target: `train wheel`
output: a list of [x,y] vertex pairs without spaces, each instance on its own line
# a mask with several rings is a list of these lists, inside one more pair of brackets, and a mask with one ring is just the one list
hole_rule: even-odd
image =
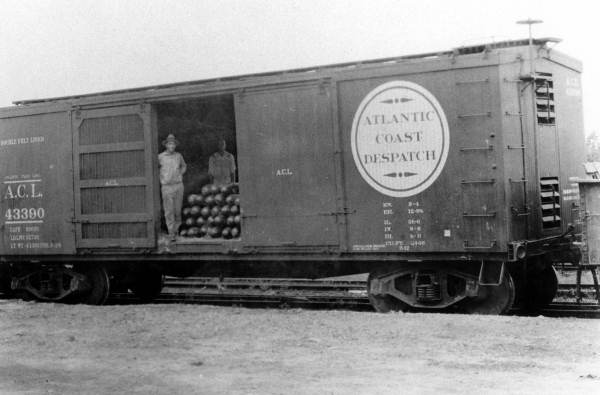
[[101,305],[105,303],[108,298],[110,291],[110,280],[106,268],[103,266],[94,266],[80,270],[85,276],[88,290],[80,293],[77,302],[85,304],[96,305]]
[[515,288],[513,280],[509,273],[506,271],[502,283],[498,286],[480,286],[478,296],[465,299],[461,304],[462,309],[469,314],[499,315],[507,313],[513,305],[515,298]]
[[373,295],[371,292],[371,288],[372,280],[386,273],[382,273],[375,271],[370,273],[367,282],[367,290],[369,301],[376,311],[381,313],[396,312],[401,311],[405,312],[410,310],[410,306],[403,302],[389,295]]
[[149,302],[155,299],[161,292],[164,285],[164,277],[161,272],[151,269],[141,272],[135,273],[133,281],[130,286],[131,291],[140,299],[145,302]]
[[2,294],[6,296],[10,295],[13,293],[11,289],[11,280],[9,276],[2,276],[0,273],[0,294]]
[[552,302],[558,290],[558,278],[555,269],[550,265],[546,265],[542,270],[529,273],[527,279],[526,287],[523,293],[524,295],[523,306],[529,313],[536,313]]

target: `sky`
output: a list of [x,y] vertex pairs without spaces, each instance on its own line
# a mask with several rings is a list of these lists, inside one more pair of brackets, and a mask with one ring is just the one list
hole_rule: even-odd
[[600,26],[592,1],[520,0],[485,1],[381,0],[163,0],[0,0],[0,108],[19,100],[61,96],[234,75],[446,50],[465,45],[527,37],[527,28],[514,22],[531,17],[545,21],[533,27],[533,37],[557,37],[563,40],[555,49],[581,60],[584,66],[583,87],[585,133],[600,132],[593,116],[600,103],[600,95],[592,94],[600,85],[600,55],[595,38],[600,37]]

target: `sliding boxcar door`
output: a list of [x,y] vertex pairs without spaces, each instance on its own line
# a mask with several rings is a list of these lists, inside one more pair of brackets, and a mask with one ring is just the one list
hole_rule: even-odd
[[74,177],[75,191],[76,237],[77,247],[104,248],[125,248],[150,247],[155,245],[155,229],[153,219],[153,157],[150,121],[150,107],[146,105],[129,106],[77,111],[73,113]]
[[236,98],[236,114],[240,183],[240,192],[242,199],[243,216],[242,239],[245,245],[288,248],[295,246],[338,246],[335,189],[335,174],[330,90],[315,83],[302,86],[269,88],[244,93]]

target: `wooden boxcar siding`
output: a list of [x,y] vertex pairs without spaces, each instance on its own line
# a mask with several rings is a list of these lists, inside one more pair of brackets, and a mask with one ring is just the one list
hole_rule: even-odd
[[586,177],[583,165],[585,158],[585,138],[583,120],[583,106],[582,101],[583,95],[579,70],[571,69],[549,61],[544,61],[543,65],[549,65],[553,74],[558,156],[560,161],[560,180],[562,231],[565,231],[569,223],[574,223],[578,217],[578,187],[574,179]]
[[144,136],[143,129],[143,122],[139,116],[135,114],[129,115],[111,116],[87,119],[83,121],[79,131],[79,143],[81,146],[132,142],[143,140]]
[[456,91],[456,113],[451,115],[456,127],[453,134],[455,143],[454,149],[458,149],[458,159],[459,167],[453,175],[460,184],[462,209],[458,216],[462,218],[462,228],[463,240],[466,250],[481,252],[504,250],[506,246],[507,234],[505,211],[504,177],[505,169],[502,165],[504,152],[502,148],[504,139],[502,124],[501,102],[498,97],[499,87],[497,66],[483,67],[457,70],[453,72],[453,80]]
[[[2,242],[0,246],[0,255],[13,255],[70,254],[75,252],[73,197],[73,171],[70,116],[66,109],[55,109],[56,106],[44,106],[40,113],[27,109],[16,109],[9,113],[2,114],[0,121],[0,176],[2,180],[1,221]],[[29,213],[25,217],[22,210]],[[18,219],[15,210],[20,212]],[[9,209],[12,219],[8,216]]]
[[105,179],[137,177],[143,177],[145,170],[145,163],[144,150],[139,149],[114,152],[94,152],[86,153],[82,148],[80,156],[80,176],[81,180]]
[[[507,239],[505,218],[501,211],[504,206],[502,152],[496,148],[501,142],[501,115],[499,111],[499,101],[493,98],[498,92],[497,66],[393,75],[388,77],[341,81],[338,87],[338,99],[340,103],[340,121],[344,152],[345,190],[347,197],[349,246],[353,250],[370,249],[380,251],[399,252],[399,245],[409,245],[411,252],[459,251],[482,252],[495,252],[504,250]],[[442,173],[430,187],[416,195],[405,198],[396,198],[383,195],[367,185],[357,170],[351,151],[350,137],[354,115],[361,100],[374,88],[383,83],[395,80],[405,80],[419,84],[433,94],[442,106],[448,121],[450,132],[449,155]],[[392,245],[385,244],[384,233],[391,233],[383,227],[386,220],[391,222]],[[410,243],[418,232],[426,242],[424,246],[411,246]],[[416,216],[409,214],[409,209],[416,201],[424,212]],[[421,231],[411,228],[409,220],[421,219]],[[383,215],[386,204],[393,208],[394,216]],[[495,145],[493,150],[478,150],[489,145]]]
[[[114,222],[110,223],[86,223],[82,224],[81,237],[84,240],[117,240],[140,239],[148,238],[148,231],[145,223],[135,222]],[[97,247],[109,247],[106,244]]]
[[[137,177],[144,177],[145,169],[144,149],[119,151],[85,152],[87,147],[94,147],[106,144],[119,144],[130,143],[144,140],[143,123],[138,115],[119,116],[92,118],[83,120],[78,130],[79,134],[79,176],[80,180],[96,180],[119,179]],[[146,211],[145,186],[121,186],[109,187],[92,184],[80,188],[81,214],[105,214],[142,213]]]
[[116,214],[131,213],[144,213],[148,210],[145,198],[145,186],[127,186],[125,187],[89,188],[81,190],[81,208],[82,214],[93,214],[112,213]]
[[[530,83],[524,91],[524,119],[531,135],[530,147],[534,147],[525,152],[533,158],[535,171],[531,178],[532,189],[535,188],[535,192],[531,196],[531,207],[534,227],[531,238],[538,238],[553,235],[560,234],[566,225],[562,214],[564,209],[563,204],[562,192],[560,189],[561,223],[560,227],[544,229],[541,197],[542,192],[540,183],[542,178],[558,178],[562,184],[561,163],[558,136],[557,124],[551,125],[538,124],[537,111],[535,100],[535,91]],[[537,72],[554,74],[557,70],[552,63],[547,63],[537,58],[534,61],[534,70]],[[527,58],[524,64],[524,76],[530,72]],[[573,144],[575,141],[566,141],[565,144]],[[554,101],[556,106],[556,95]]]
[[505,177],[506,201],[505,214],[510,222],[510,240],[524,240],[539,232],[536,225],[539,221],[539,217],[532,203],[537,201],[539,190],[537,178],[534,143],[531,120],[527,116],[528,110],[531,106],[531,94],[521,92],[525,84],[520,80],[521,75],[525,72],[523,62],[516,59],[516,55],[512,57],[499,67],[499,80],[502,118],[503,144],[498,145],[498,149],[504,152],[502,165],[505,169]]

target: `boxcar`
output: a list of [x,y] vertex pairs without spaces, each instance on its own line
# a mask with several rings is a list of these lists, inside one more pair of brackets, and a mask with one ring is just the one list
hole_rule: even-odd
[[[458,48],[441,52],[57,98],[19,101],[0,111],[0,175],[3,184],[0,273],[5,291],[26,291],[41,299],[103,303],[111,289],[128,288],[147,299],[160,292],[162,275],[318,277],[369,272],[368,295],[377,310],[442,309],[453,306],[474,313],[504,313],[516,302],[534,309],[553,299],[557,284],[552,262],[578,259],[568,238],[577,189],[571,178],[581,177],[584,146],[579,62],[553,49],[556,39],[510,41]],[[162,141],[172,132],[180,142],[179,149],[187,163],[182,234],[174,242],[165,237],[157,163]],[[208,160],[222,138],[237,162],[236,184],[219,188],[209,184]]]

